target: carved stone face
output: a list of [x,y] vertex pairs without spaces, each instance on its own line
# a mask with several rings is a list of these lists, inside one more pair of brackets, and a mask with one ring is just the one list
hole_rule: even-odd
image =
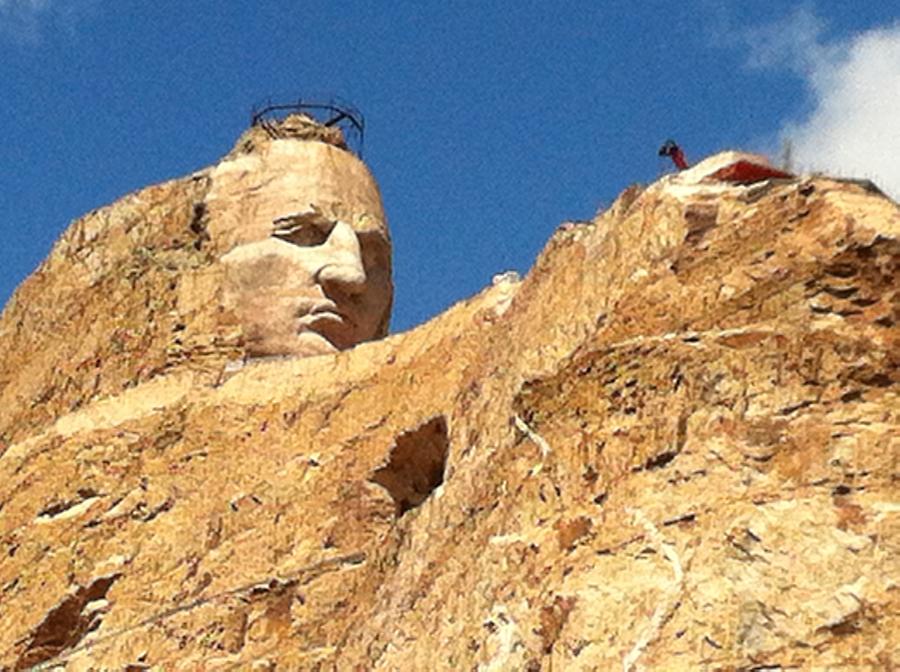
[[246,157],[221,164],[213,174],[214,186],[210,196],[212,235],[229,241],[230,250],[221,258],[225,271],[225,307],[235,314],[242,327],[248,356],[296,355],[311,356],[343,350],[386,334],[392,297],[390,242],[376,185],[363,164],[351,154],[320,142],[278,141],[261,156]]

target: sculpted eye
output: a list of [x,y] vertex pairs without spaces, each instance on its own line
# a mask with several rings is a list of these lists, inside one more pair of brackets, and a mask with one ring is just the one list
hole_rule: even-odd
[[335,225],[334,221],[329,220],[314,212],[289,215],[276,219],[273,223],[274,227],[271,235],[276,238],[301,247],[308,247],[321,245],[326,241]]

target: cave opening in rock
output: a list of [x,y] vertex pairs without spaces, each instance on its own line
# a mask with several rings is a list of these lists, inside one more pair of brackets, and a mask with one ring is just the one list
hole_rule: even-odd
[[400,434],[396,439],[387,463],[375,471],[370,480],[386,489],[394,501],[398,517],[422,504],[433,491],[443,483],[449,447],[448,427],[444,416],[436,416],[415,429]]

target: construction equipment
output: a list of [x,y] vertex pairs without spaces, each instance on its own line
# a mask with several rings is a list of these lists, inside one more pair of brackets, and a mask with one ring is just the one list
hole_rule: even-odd
[[673,140],[669,139],[661,146],[658,152],[658,156],[667,156],[671,158],[678,170],[683,170],[688,168],[689,166],[682,149],[676,144]]

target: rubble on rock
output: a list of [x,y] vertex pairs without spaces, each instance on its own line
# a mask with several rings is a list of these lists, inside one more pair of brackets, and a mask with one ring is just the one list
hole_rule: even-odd
[[892,668],[900,629],[900,506],[897,495],[900,212],[893,202],[861,185],[824,178],[775,179],[744,186],[669,176],[646,188],[630,187],[596,220],[557,232],[524,280],[504,279],[412,331],[318,358],[249,361],[241,367],[240,329],[214,320],[198,299],[215,294],[214,241],[203,237],[209,170],[134,194],[75,223],[47,262],[20,288],[1,319],[0,433],[0,669],[59,664],[67,669],[463,669],[496,670]]

